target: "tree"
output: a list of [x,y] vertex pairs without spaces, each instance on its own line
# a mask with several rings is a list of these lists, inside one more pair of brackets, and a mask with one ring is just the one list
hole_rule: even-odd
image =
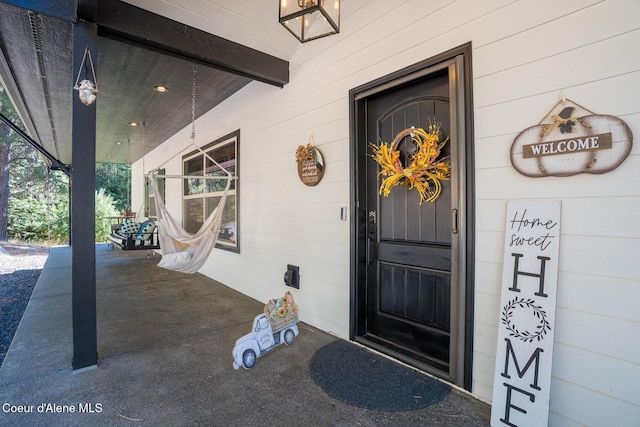
[[25,156],[21,159],[14,158],[11,164],[10,179],[10,186],[8,230],[8,237],[22,241],[49,241],[57,243],[68,243],[69,235],[69,201],[68,178],[62,172],[49,171],[33,149],[15,144],[12,151],[15,152],[17,147],[23,148]]
[[96,167],[96,189],[104,189],[104,194],[112,197],[115,207],[119,211],[131,211],[129,192],[131,180],[131,165],[109,163],[98,163]]
[[5,130],[8,127],[3,124],[0,124],[0,241],[7,241],[8,207],[9,183],[9,155],[11,147],[11,143],[8,134]]
[[109,241],[109,234],[111,231],[111,225],[110,221],[104,219],[107,217],[117,216],[118,212],[115,207],[115,203],[111,195],[107,194],[104,188],[101,188],[96,191],[95,208],[96,238],[96,242],[102,242]]
[[[68,180],[61,172],[49,172],[39,153],[4,123],[0,123],[0,134],[0,241],[5,241],[10,237],[26,240],[45,240],[49,235],[49,226],[53,218],[61,217],[64,225],[55,227],[58,236],[56,240],[64,240],[68,233],[68,204]],[[5,89],[0,84],[0,112],[19,127],[23,125]]]
[[[9,191],[10,169],[10,158],[12,146],[19,137],[13,131],[9,126],[2,122],[0,125],[0,241],[6,241],[8,237],[8,232],[7,228],[8,222],[8,209]],[[3,86],[0,84],[0,113],[15,123],[20,123],[19,117]]]

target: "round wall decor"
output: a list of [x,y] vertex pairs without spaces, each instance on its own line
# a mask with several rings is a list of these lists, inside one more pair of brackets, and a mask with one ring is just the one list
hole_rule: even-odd
[[300,145],[296,151],[296,159],[298,166],[298,175],[303,183],[308,186],[315,186],[320,182],[324,174],[325,168],[324,159],[321,152],[316,147],[311,144],[307,144],[306,146]]

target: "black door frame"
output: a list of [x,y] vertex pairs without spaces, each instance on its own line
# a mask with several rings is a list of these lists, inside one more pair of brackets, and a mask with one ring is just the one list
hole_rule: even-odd
[[458,87],[458,113],[461,117],[463,132],[459,137],[460,145],[464,151],[462,181],[463,193],[458,195],[460,211],[459,216],[458,229],[464,232],[461,251],[466,253],[460,281],[464,281],[462,298],[464,305],[459,311],[464,313],[464,323],[457,326],[461,334],[461,344],[464,348],[459,353],[459,364],[463,367],[455,382],[469,391],[472,385],[474,304],[474,279],[475,259],[474,255],[475,233],[474,139],[473,130],[471,44],[470,42],[350,90],[349,94],[350,110],[350,204],[351,208],[350,227],[350,326],[349,339],[354,340],[365,333],[366,288],[363,284],[366,280],[365,258],[366,254],[366,209],[358,203],[365,193],[366,183],[362,171],[366,170],[365,166],[368,141],[363,137],[366,133],[366,101],[367,97],[393,88],[428,74],[430,69],[459,57],[459,71],[454,78],[463,80],[450,82]]

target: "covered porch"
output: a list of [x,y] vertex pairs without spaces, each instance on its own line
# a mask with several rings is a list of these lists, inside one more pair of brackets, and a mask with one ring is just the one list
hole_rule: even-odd
[[[316,384],[310,374],[310,360],[319,349],[340,339],[300,322],[300,333],[292,347],[279,348],[261,357],[252,371],[234,371],[231,351],[236,339],[249,332],[254,317],[265,305],[200,274],[189,275],[165,270],[156,266],[160,256],[142,251],[123,251],[100,243],[96,247],[97,313],[99,368],[72,372],[71,250],[67,246],[52,249],[0,372],[1,418],[11,425],[132,425],[133,421],[145,425],[354,425],[488,425],[489,407],[455,389],[440,402],[420,410],[400,412],[387,412],[364,409],[335,399]],[[19,413],[18,408],[26,409],[34,412]]]

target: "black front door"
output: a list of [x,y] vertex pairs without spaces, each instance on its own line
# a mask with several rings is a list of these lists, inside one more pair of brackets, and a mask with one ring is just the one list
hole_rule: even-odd
[[[406,186],[395,186],[387,198],[378,194],[380,179],[376,162],[371,158],[367,164],[367,235],[369,250],[367,274],[367,335],[384,345],[388,345],[440,370],[448,372],[450,338],[451,294],[451,181],[443,181],[442,195],[434,202],[419,203],[419,195],[417,191]],[[368,103],[367,134],[370,141],[392,141],[397,134],[410,127],[428,128],[430,122],[438,121],[445,135],[449,135],[449,105],[448,76],[445,70],[437,75],[371,99]],[[409,166],[411,153],[416,148],[410,136],[405,136],[398,145],[405,166]],[[449,142],[443,154],[449,155]]]
[[[357,101],[356,116],[360,125],[356,127],[357,149],[357,217],[354,229],[356,241],[354,257],[355,267],[355,312],[354,339],[462,385],[460,365],[463,344],[465,305],[464,282],[461,273],[465,257],[463,241],[466,233],[460,226],[461,211],[460,196],[465,188],[460,169],[464,164],[460,127],[459,100],[455,78],[460,63],[452,60],[442,65],[428,68],[416,74],[415,78],[404,78],[397,84],[388,84],[386,89],[365,94]],[[451,162],[451,180],[442,181],[442,192],[435,201],[420,203],[419,192],[406,186],[394,186],[387,197],[379,194],[381,180],[379,166],[372,157],[371,147],[363,148],[362,140],[379,145],[383,142],[389,143],[403,130],[413,127],[426,129],[435,123],[440,124],[443,138],[450,137],[441,154]],[[406,168],[417,148],[409,135],[399,141],[400,160]]]

